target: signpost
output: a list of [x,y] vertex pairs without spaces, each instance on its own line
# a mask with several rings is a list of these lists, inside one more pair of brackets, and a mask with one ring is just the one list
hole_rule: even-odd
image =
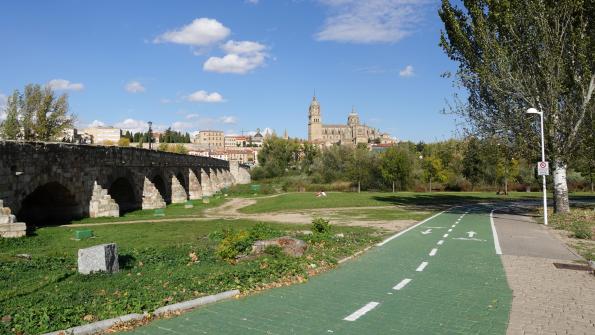
[[549,174],[549,162],[545,161],[542,161],[537,163],[537,167],[538,175],[541,176],[548,176]]

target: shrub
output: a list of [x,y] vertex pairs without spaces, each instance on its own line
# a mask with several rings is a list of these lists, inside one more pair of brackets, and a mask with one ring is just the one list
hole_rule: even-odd
[[129,147],[130,145],[130,140],[127,138],[124,137],[119,139],[117,145],[120,147]]
[[249,229],[249,233],[251,241],[269,239],[281,236],[282,232],[276,229],[269,225],[262,223],[258,223]]
[[315,233],[322,234],[326,234],[330,233],[331,227],[329,220],[328,220],[321,218],[317,218],[312,221],[312,225],[311,230]]
[[217,247],[216,253],[221,259],[225,260],[230,261],[234,260],[237,256],[246,251],[251,247],[253,241],[250,237],[249,231],[242,231],[236,232],[232,230],[228,230],[224,231],[225,237],[221,241]]

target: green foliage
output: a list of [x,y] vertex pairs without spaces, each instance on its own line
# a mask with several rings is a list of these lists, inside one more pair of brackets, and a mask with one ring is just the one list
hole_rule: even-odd
[[273,136],[264,141],[262,148],[258,155],[259,163],[262,169],[263,177],[269,178],[282,176],[289,172],[290,169],[294,170],[298,168],[299,156],[301,149],[300,143],[294,139],[287,140]]
[[216,250],[217,254],[220,258],[224,260],[231,261],[235,260],[237,256],[246,251],[251,246],[252,242],[250,235],[247,231],[235,231],[230,229],[225,231],[224,232],[224,237],[218,245]]
[[75,119],[73,115],[69,113],[68,98],[66,94],[57,97],[51,88],[47,86],[43,88],[39,85],[26,85],[23,97],[17,89],[8,99],[6,108],[7,118],[0,125],[0,132],[5,138],[14,140],[20,138],[25,140],[48,141],[52,141],[62,138],[63,132],[69,128],[74,127]]
[[[36,235],[21,239],[0,239],[0,308],[2,316],[11,316],[11,321],[0,323],[0,334],[36,334],[65,329],[94,321],[111,318],[130,313],[150,312],[162,306],[232,289],[239,289],[244,292],[269,287],[272,283],[286,282],[296,277],[307,278],[308,264],[313,263],[320,267],[335,263],[339,259],[378,241],[372,229],[337,227],[346,237],[340,240],[324,236],[319,237],[320,243],[313,243],[306,252],[307,258],[286,257],[274,248],[266,250],[266,255],[234,264],[221,260],[217,254],[217,243],[205,237],[215,230],[224,231],[234,227],[254,237],[266,237],[278,234],[291,235],[308,227],[303,225],[265,225],[243,220],[231,221],[216,221],[152,223],[94,227],[97,237],[93,240],[71,241],[72,229],[57,227],[38,229]],[[77,249],[108,242],[117,242],[120,255],[120,272],[112,275],[103,274],[81,275],[77,273],[76,257]],[[31,253],[34,257],[30,260],[14,258],[18,253]]]
[[413,158],[409,151],[403,148],[393,146],[380,155],[380,170],[383,178],[388,183],[396,184],[399,190],[406,190],[412,182],[411,178],[413,171]]
[[159,142],[162,143],[191,143],[190,134],[186,132],[186,133],[182,134],[182,132],[177,131],[173,131],[170,126],[159,137]]
[[[232,229],[227,229],[222,232],[222,237],[217,247],[217,254],[222,260],[231,261],[233,262],[239,255],[249,252],[253,243],[257,240],[262,240],[282,236],[281,232],[269,225],[262,223],[258,223],[249,229],[245,230],[236,231]],[[214,235],[213,238],[219,238],[221,235]]]
[[285,254],[280,246],[276,245],[270,245],[265,248],[264,253],[271,256],[275,258],[280,258],[285,256]]
[[130,146],[130,142],[129,138],[125,137],[123,137],[119,139],[117,145],[120,147],[128,147]]
[[330,233],[331,229],[331,225],[329,220],[322,218],[315,218],[312,222],[311,228],[314,233],[321,234],[326,234]]
[[21,103],[22,98],[19,94],[17,90],[12,95],[8,97],[6,108],[6,117],[4,121],[0,125],[0,134],[3,138],[12,140],[16,140],[18,137],[20,132],[19,115],[19,106]]

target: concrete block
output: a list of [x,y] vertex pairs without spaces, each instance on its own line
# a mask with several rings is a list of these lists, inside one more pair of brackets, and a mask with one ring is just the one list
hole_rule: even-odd
[[82,274],[89,274],[95,272],[106,272],[111,273],[120,271],[119,269],[117,246],[115,243],[104,244],[78,250],[78,272]]

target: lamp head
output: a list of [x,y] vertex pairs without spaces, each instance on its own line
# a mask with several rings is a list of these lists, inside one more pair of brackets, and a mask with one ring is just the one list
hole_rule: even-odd
[[527,109],[526,113],[529,114],[541,114],[541,112],[534,108],[530,108],[528,109]]

